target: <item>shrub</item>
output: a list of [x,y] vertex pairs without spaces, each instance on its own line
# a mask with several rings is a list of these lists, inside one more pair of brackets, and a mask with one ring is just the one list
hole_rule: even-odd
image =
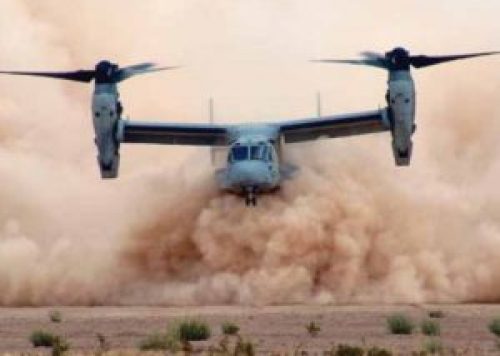
[[173,330],[173,331],[178,333],[178,338],[183,341],[197,341],[206,340],[211,337],[211,333],[210,328],[207,323],[201,321],[195,320],[186,320],[179,323]]
[[444,312],[440,310],[431,310],[433,311],[429,311],[428,316],[431,318],[443,318],[444,316]]
[[189,342],[194,341],[207,340],[210,336],[210,328],[206,323],[195,320],[188,320],[175,323],[166,333],[155,333],[151,334],[141,341],[138,346],[140,350],[144,351],[153,350],[166,350],[174,353],[181,350],[188,351],[192,348]]
[[244,356],[254,356],[255,354],[255,348],[254,344],[250,341],[239,338],[235,346],[234,350],[233,355]]
[[54,340],[53,341],[52,352],[52,356],[58,356],[62,355],[67,351],[70,349],[70,345],[66,340],[59,336],[55,336]]
[[52,347],[52,356],[60,356],[65,352],[69,350],[70,346],[68,342],[63,338],[46,331],[40,330],[33,332],[30,337],[30,340],[34,347]]
[[413,333],[414,325],[408,317],[403,314],[393,314],[387,318],[387,324],[389,331],[393,334],[409,334]]
[[495,334],[496,336],[500,337],[500,318],[495,318],[489,323],[488,327],[491,333]]
[[256,352],[254,344],[248,340],[244,340],[241,336],[237,335],[237,339],[235,343],[231,343],[229,337],[226,335],[221,338],[217,346],[213,345],[208,347],[207,351],[209,355],[220,355],[249,356],[254,356]]
[[97,332],[96,336],[98,343],[98,347],[97,354],[100,354],[108,352],[110,349],[110,345],[106,338],[104,334],[98,333]]
[[54,343],[56,336],[49,332],[41,330],[35,330],[30,336],[30,340],[34,347],[52,347]]
[[424,344],[424,351],[430,354],[441,354],[443,351],[443,347],[440,341],[436,339],[428,339]]
[[341,345],[338,345],[333,355],[338,356],[363,356],[364,354],[364,350],[360,347],[356,346],[352,346],[340,344]]
[[383,348],[373,347],[371,347],[371,348],[367,350],[366,355],[369,356],[392,356],[392,352],[389,351]]
[[431,336],[435,336],[440,335],[440,325],[436,322],[432,320],[423,320],[420,326],[422,332],[424,335]]
[[56,310],[53,310],[49,312],[49,318],[51,322],[58,323],[62,322],[62,315],[60,311]]
[[316,322],[312,321],[306,325],[306,329],[310,336],[315,337],[316,337],[321,330],[320,326],[316,323]]
[[236,325],[236,324],[229,322],[224,322],[221,326],[222,331],[224,335],[236,335],[239,331],[239,326]]

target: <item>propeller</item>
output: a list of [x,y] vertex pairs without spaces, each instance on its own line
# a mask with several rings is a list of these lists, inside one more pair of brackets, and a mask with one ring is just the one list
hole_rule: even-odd
[[93,80],[98,84],[115,84],[136,75],[149,73],[158,71],[174,69],[179,67],[158,67],[153,63],[144,63],[120,68],[118,65],[106,60],[102,60],[96,65],[94,70],[82,70],[66,72],[44,72],[22,71],[0,71],[0,74],[18,75],[43,77],[83,82],[89,82]]
[[411,56],[408,50],[401,47],[397,47],[390,51],[383,54],[368,51],[360,53],[363,58],[355,60],[326,59],[314,60],[314,62],[329,63],[340,63],[371,66],[389,70],[409,70],[411,66],[415,68],[422,68],[451,61],[466,59],[497,54],[500,54],[500,52],[482,52],[456,55],[436,56],[429,56],[423,55]]

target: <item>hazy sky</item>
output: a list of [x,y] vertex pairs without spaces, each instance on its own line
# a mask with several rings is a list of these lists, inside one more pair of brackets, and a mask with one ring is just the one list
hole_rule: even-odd
[[[392,1],[374,2],[364,1],[244,0],[110,1],[89,0],[83,1],[46,0],[38,2],[17,0],[2,0],[0,44],[3,50],[0,56],[1,67],[12,69],[67,69],[92,67],[98,60],[106,58],[125,64],[153,60],[166,65],[184,65],[184,69],[134,79],[120,86],[127,115],[133,118],[178,121],[206,121],[208,97],[214,96],[217,120],[234,122],[307,117],[315,113],[315,92],[322,92],[324,113],[370,110],[384,104],[386,73],[375,69],[313,64],[307,60],[322,57],[351,57],[364,50],[385,51],[402,44],[416,53],[441,54],[500,49],[500,22],[497,17],[500,6],[496,0],[468,1]],[[415,73],[420,102],[418,106],[419,122],[426,120],[426,100],[429,95],[463,85],[476,71],[497,62],[493,57],[465,63],[454,64]],[[4,88],[14,85],[25,95],[60,88],[73,96],[59,101],[50,109],[37,102],[37,110],[62,110],[64,105],[77,106],[78,110],[71,114],[85,135],[90,135],[87,106],[91,88],[76,84],[14,78],[0,78],[0,83]],[[488,73],[484,81],[498,78],[497,71]]]
[[[2,66],[12,68],[75,68],[92,66],[99,59],[108,58],[124,64],[151,60],[170,65],[187,66],[176,73],[162,73],[150,78],[141,78],[124,84],[122,90],[127,112],[136,117],[163,117],[173,120],[206,120],[206,99],[214,96],[219,120],[239,121],[303,116],[314,113],[314,93],[319,89],[324,95],[325,113],[345,110],[370,109],[383,102],[385,73],[374,70],[317,65],[308,63],[309,59],[332,56],[350,57],[364,50],[385,51],[397,45],[405,45],[415,53],[439,54],[496,49],[500,48],[500,22],[498,18],[500,4],[494,0],[389,1],[273,0],[179,0],[175,1],[153,0],[148,1],[94,0],[81,1],[47,0],[38,2],[3,0],[2,43],[7,42],[10,53],[2,55]],[[423,81],[432,76],[442,78],[456,68],[472,71],[479,63],[471,63],[419,73]],[[48,51],[32,56],[22,52],[27,40],[35,47],[45,46]],[[18,23],[12,12],[25,12],[24,23]]]

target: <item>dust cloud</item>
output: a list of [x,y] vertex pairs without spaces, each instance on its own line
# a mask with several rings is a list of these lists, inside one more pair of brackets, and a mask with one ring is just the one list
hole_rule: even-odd
[[[257,208],[248,210],[239,198],[217,192],[206,150],[171,147],[122,147],[122,171],[119,180],[102,182],[98,178],[88,109],[90,89],[78,84],[28,78],[0,78],[0,305],[60,305],[143,304],[176,305],[236,304],[253,305],[283,304],[472,302],[500,300],[500,159],[499,58],[487,58],[415,72],[419,101],[413,166],[401,169],[393,166],[389,135],[332,140],[288,147],[286,159],[301,166],[300,173],[273,196],[262,197]],[[314,92],[323,92],[324,112],[372,109],[383,102],[385,74],[368,69],[316,66],[306,60],[326,56],[351,56],[361,50],[385,50],[401,43],[418,52],[439,53],[499,49],[498,1],[488,0],[477,4],[453,0],[439,2],[386,1],[382,9],[361,1],[238,1],[230,0],[127,1],[43,1],[3,0],[0,6],[0,67],[8,69],[76,69],[90,66],[104,57],[126,64],[153,59],[168,65],[185,64],[182,70],[137,78],[120,86],[127,114],[137,118],[191,122],[205,120],[207,97],[215,96],[218,121],[229,122],[307,117],[314,113]],[[482,22],[470,21],[471,12]]]

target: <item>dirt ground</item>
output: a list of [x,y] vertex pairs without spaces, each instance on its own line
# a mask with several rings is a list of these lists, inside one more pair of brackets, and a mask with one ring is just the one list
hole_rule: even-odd
[[[231,320],[240,326],[243,337],[254,342],[259,354],[292,354],[299,349],[312,353],[319,353],[341,343],[347,344],[384,347],[404,356],[422,348],[428,338],[418,331],[409,336],[392,335],[387,331],[386,317],[397,312],[404,312],[418,324],[432,310],[442,310],[445,316],[439,320],[442,332],[439,338],[445,348],[452,349],[461,354],[478,355],[499,353],[495,337],[489,332],[487,325],[493,317],[500,316],[500,305],[451,305],[397,306],[296,306],[273,307],[208,307],[176,308],[168,307],[72,307],[50,308],[0,308],[0,354],[15,353],[37,353],[41,351],[32,347],[28,339],[31,332],[37,329],[46,329],[63,336],[71,343],[71,350],[91,353],[97,349],[97,333],[103,333],[113,350],[127,350],[135,352],[139,342],[152,332],[165,330],[169,323],[187,317],[196,317],[209,323],[212,329],[212,336],[208,342],[194,343],[199,350],[218,343],[221,338],[220,323]],[[317,336],[311,338],[304,325],[314,320],[322,329]],[[49,311],[58,309],[64,318],[60,324],[49,321]]]

